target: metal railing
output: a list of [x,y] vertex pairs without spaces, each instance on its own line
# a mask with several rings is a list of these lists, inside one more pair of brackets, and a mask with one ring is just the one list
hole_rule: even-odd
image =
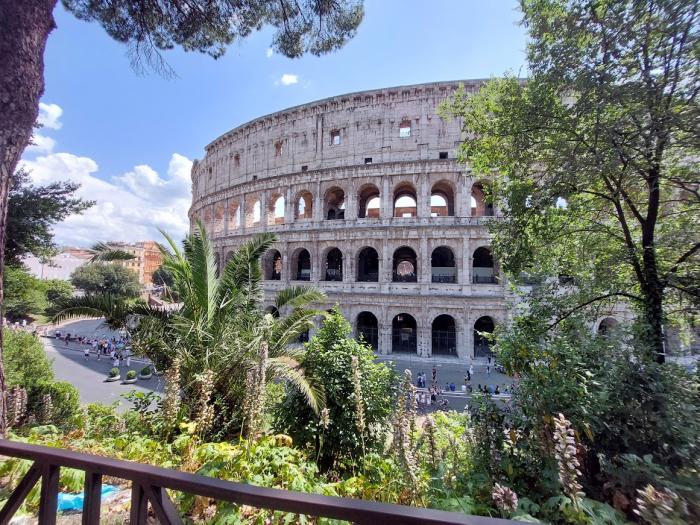
[[60,469],[64,467],[85,471],[84,498],[82,524],[98,524],[100,520],[102,477],[108,476],[132,481],[130,525],[146,524],[149,503],[161,525],[183,524],[183,520],[168,495],[166,489],[254,507],[303,515],[346,520],[357,524],[452,525],[458,524],[479,525],[516,524],[512,521],[428,509],[381,503],[357,499],[335,497],[254,486],[138,463],[54,448],[4,440],[0,440],[0,455],[20,458],[33,461],[32,466],[16,487],[0,511],[0,525],[8,524],[36,483],[41,480],[38,520],[40,525],[56,524]]
[[475,284],[497,284],[499,279],[494,275],[484,275],[480,276],[478,275],[474,275],[471,281]]

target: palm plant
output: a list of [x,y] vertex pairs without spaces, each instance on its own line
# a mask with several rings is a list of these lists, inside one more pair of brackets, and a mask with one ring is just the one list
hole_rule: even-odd
[[103,242],[97,242],[88,250],[91,255],[88,263],[121,261],[134,259],[136,257],[127,251]]
[[312,327],[316,318],[324,314],[310,306],[324,300],[324,294],[311,287],[292,287],[281,290],[275,298],[275,306],[280,315],[276,317],[261,310],[263,301],[261,258],[276,240],[273,234],[261,234],[244,244],[226,263],[219,274],[213,247],[202,226],[199,222],[180,247],[165,232],[166,245],[159,246],[163,256],[162,267],[173,275],[173,290],[182,302],[174,310],[164,311],[138,302],[130,303],[107,297],[76,298],[55,318],[59,320],[74,316],[104,317],[111,327],[125,327],[129,315],[138,315],[140,320],[132,335],[132,346],[138,352],[151,358],[159,368],[166,368],[175,357],[179,357],[186,404],[188,396],[194,395],[198,378],[206,371],[212,371],[214,379],[214,401],[217,405],[217,417],[226,419],[221,424],[239,421],[247,371],[257,367],[259,345],[266,341],[269,348],[265,376],[268,381],[283,381],[299,390],[314,411],[318,412],[323,404],[321,390],[305,375],[300,363],[305,349],[293,344],[301,334]]

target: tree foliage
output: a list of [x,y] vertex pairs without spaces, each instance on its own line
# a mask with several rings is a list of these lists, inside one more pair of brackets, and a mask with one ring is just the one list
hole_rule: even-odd
[[35,186],[30,183],[28,173],[21,168],[12,177],[8,206],[6,251],[5,256],[9,264],[19,264],[20,259],[27,255],[33,255],[45,260],[56,252],[56,246],[53,241],[52,226],[60,222],[70,215],[81,213],[93,205],[93,201],[87,201],[74,196],[80,185],[67,181],[57,182],[44,186]]
[[143,60],[159,69],[167,68],[161,58],[160,51],[180,47],[186,51],[197,51],[218,58],[224,54],[227,46],[268,25],[274,27],[273,48],[288,58],[297,58],[306,53],[320,55],[337,50],[355,35],[364,13],[361,0],[317,0],[301,2],[290,0],[246,0],[242,2],[172,0],[154,3],[99,0],[62,0],[63,6],[80,19],[98,22],[113,39],[129,45],[133,64],[140,69]]
[[[571,299],[557,314],[598,301],[625,300],[638,309],[645,324],[652,354],[663,361],[663,324],[670,313],[690,313],[700,300],[700,204],[698,158],[700,147],[698,94],[700,82],[700,17],[698,0],[671,0],[659,2],[584,0],[522,0],[523,22],[529,33],[528,64],[531,76],[525,81],[509,77],[488,82],[480,92],[469,97],[462,91],[445,108],[446,113],[462,117],[465,140],[461,148],[461,159],[490,181],[491,198],[500,205],[504,220],[493,222],[494,246],[506,271],[516,278],[523,272],[575,275],[579,286],[568,294]],[[561,289],[552,296],[561,297]]]
[[11,320],[25,318],[32,315],[40,314],[53,308],[58,304],[67,300],[73,295],[73,288],[68,281],[58,280],[41,280],[32,275],[22,266],[8,266],[5,270],[4,277],[5,297],[4,312]]
[[[305,371],[324,392],[325,406],[328,410],[328,422],[325,428],[323,418],[309,409],[308,405],[299,394],[290,389],[276,409],[276,428],[288,434],[298,443],[314,450],[320,466],[324,469],[353,465],[367,452],[381,451],[384,444],[388,421],[393,409],[393,385],[395,377],[392,369],[383,363],[376,363],[374,353],[371,347],[352,338],[350,325],[335,307],[325,318],[322,326],[306,346],[306,352],[302,362]],[[357,427],[357,403],[362,403],[365,431],[361,432]],[[357,358],[359,371],[359,392],[355,387],[352,363],[353,357]]]
[[86,264],[79,267],[71,274],[71,281],[74,286],[88,294],[106,294],[119,297],[130,298],[138,296],[140,290],[140,286],[138,276],[135,271],[116,264],[100,263]]

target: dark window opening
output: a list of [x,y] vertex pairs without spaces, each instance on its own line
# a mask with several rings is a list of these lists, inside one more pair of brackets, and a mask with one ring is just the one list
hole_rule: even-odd
[[439,152],[439,158],[440,160],[444,160],[448,159],[448,152]]
[[379,259],[377,251],[371,247],[367,247],[362,249],[358,258],[358,273],[357,278],[358,282],[379,282]]

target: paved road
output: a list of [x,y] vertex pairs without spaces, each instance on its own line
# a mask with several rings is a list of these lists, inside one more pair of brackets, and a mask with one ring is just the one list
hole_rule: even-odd
[[[109,404],[117,401],[121,402],[121,410],[126,410],[131,404],[120,396],[132,390],[145,392],[152,391],[163,393],[163,377],[154,376],[148,380],[139,380],[133,384],[123,384],[119,382],[106,382],[105,379],[112,367],[111,359],[104,357],[98,361],[93,353],[86,361],[83,354],[83,346],[73,343],[68,344],[51,338],[42,337],[47,356],[53,360],[53,366],[55,374],[58,379],[70,382],[79,390],[81,403],[97,402]],[[61,326],[62,333],[68,332],[93,337],[111,337],[110,331],[104,327],[100,321],[78,321]],[[130,368],[138,372],[146,365],[143,360],[132,358]],[[122,378],[126,375],[128,369],[122,365]]]

